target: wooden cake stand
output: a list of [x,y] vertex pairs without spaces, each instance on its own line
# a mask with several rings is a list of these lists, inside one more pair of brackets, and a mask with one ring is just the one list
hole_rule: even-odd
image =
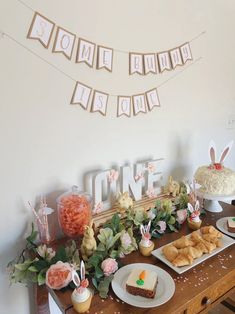
[[231,204],[231,200],[235,200],[235,191],[233,194],[229,195],[216,195],[205,193],[199,190],[196,190],[196,192],[197,196],[205,200],[204,204],[204,208],[208,211],[211,212],[219,212],[223,211],[223,209],[219,203],[219,201],[223,201],[223,202]]

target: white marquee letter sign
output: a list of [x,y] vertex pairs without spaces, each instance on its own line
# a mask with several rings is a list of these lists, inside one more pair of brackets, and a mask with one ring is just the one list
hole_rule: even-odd
[[163,52],[158,54],[158,60],[159,64],[160,72],[163,72],[165,70],[171,70],[171,64],[168,50],[167,52]]
[[193,60],[191,52],[190,45],[189,43],[186,43],[180,47],[180,49],[184,65],[188,60]]
[[150,90],[145,93],[146,95],[147,102],[149,111],[150,111],[155,107],[160,107],[160,103],[157,90],[155,87],[154,89]]
[[145,95],[143,94],[139,94],[141,95],[134,95],[133,97],[133,101],[134,115],[136,115],[141,112],[146,113],[146,106]]
[[64,29],[60,27],[58,27],[57,30],[55,41],[54,40],[53,52],[60,52],[64,54],[70,61],[71,59],[75,41],[76,35],[71,33]]
[[29,31],[27,35],[27,38],[39,40],[42,45],[46,48],[48,48],[55,25],[54,23],[43,16],[36,12],[35,12]]
[[142,180],[135,181],[134,177],[138,174],[143,172],[143,164],[139,163],[138,162],[135,166],[135,173],[133,173],[134,171],[132,170],[134,169],[129,166],[124,166],[120,168],[122,182],[121,187],[121,192],[123,193],[130,190],[133,196],[136,201],[141,199],[142,197],[142,187],[143,183]]
[[98,46],[97,66],[97,69],[101,69],[104,68],[111,72],[112,72],[113,60],[113,50],[114,49],[101,46]]
[[129,53],[129,73],[130,75],[136,73],[143,75],[144,73],[143,56],[143,54],[135,53]]
[[71,103],[72,104],[78,104],[82,106],[85,110],[87,109],[91,93],[92,90],[93,89],[85,85],[78,82],[76,82],[76,84],[72,98]]
[[131,116],[131,97],[125,96],[118,96],[118,104],[117,117],[120,117],[121,115],[125,115],[129,117]]
[[171,61],[173,69],[174,69],[178,66],[176,65],[183,65],[182,59],[181,55],[180,50],[181,49],[177,48],[170,51],[170,53]]
[[153,73],[155,74],[157,73],[156,56],[155,54],[144,54],[144,71],[145,75],[149,73]]
[[87,64],[88,66],[93,67],[94,57],[95,53],[95,49],[96,45],[94,43],[84,40],[80,38],[79,40],[77,54],[76,62],[79,63],[83,62]]
[[98,91],[94,91],[94,93],[92,103],[91,112],[99,112],[103,115],[105,116],[106,115],[107,107],[108,97],[109,95],[105,93]]

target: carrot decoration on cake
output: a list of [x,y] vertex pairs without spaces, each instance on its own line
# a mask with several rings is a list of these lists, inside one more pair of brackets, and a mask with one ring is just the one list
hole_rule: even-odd
[[135,282],[139,285],[143,285],[144,283],[144,282],[146,275],[146,271],[145,270],[141,272],[139,276],[139,279]]

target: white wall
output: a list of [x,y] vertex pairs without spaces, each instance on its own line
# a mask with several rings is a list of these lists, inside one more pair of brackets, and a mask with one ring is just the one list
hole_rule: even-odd
[[[27,0],[27,4],[63,27],[89,40],[118,49],[136,51],[160,51],[174,47],[190,39],[205,29],[206,35],[191,43],[194,58],[203,57],[201,61],[190,67],[183,74],[158,89],[162,107],[146,115],[141,114],[133,118],[116,118],[116,98],[110,98],[107,117],[84,111],[78,106],[69,105],[74,86],[73,82],[33,55],[7,38],[0,39],[0,84],[1,88],[0,141],[1,148],[0,161],[1,194],[0,203],[0,246],[1,262],[0,313],[14,313],[25,314],[30,313],[28,291],[21,286],[8,287],[8,279],[4,268],[7,262],[19,252],[28,222],[33,218],[25,203],[29,200],[34,201],[41,194],[50,194],[49,202],[53,207],[55,197],[73,184],[77,184],[82,188],[84,172],[99,168],[105,169],[116,163],[134,162],[140,159],[166,157],[166,173],[173,173],[177,178],[190,177],[197,166],[208,162],[207,147],[210,139],[214,138],[220,150],[227,142],[235,137],[235,131],[226,129],[226,122],[230,114],[235,114],[235,62],[234,55],[235,47],[234,26],[235,4],[233,0],[177,0],[120,1],[100,0],[42,1]],[[128,77],[128,55],[115,53],[113,73],[91,69],[85,65],[72,63],[61,55],[51,53],[52,44],[49,50],[44,49],[37,41],[25,39],[33,13],[15,0],[0,1],[0,28],[26,46],[73,77],[97,89],[114,94],[134,94],[150,89],[171,77],[174,73],[165,73],[161,75],[135,76]],[[235,147],[225,164],[235,169]]]

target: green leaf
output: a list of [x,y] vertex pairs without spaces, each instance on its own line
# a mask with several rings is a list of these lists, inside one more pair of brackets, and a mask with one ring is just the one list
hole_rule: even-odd
[[112,275],[109,276],[104,278],[104,280],[100,281],[99,285],[98,286],[99,296],[102,298],[107,298],[107,295],[109,291],[109,286],[114,276]]
[[60,246],[55,255],[50,262],[52,264],[54,264],[58,262],[58,261],[67,262],[68,259],[66,255],[65,247]]
[[93,277],[92,280],[93,285],[98,291],[98,283],[96,279],[96,278]]
[[175,217],[171,215],[169,218],[167,223],[171,225],[174,225],[176,221]]
[[110,257],[116,259],[119,255],[118,250],[112,250],[110,254],[109,255]]
[[34,267],[40,272],[42,269],[49,268],[49,263],[47,261],[43,260],[37,260],[39,261],[35,261],[33,264]]
[[45,284],[46,276],[46,270],[44,269],[42,270],[41,270],[37,277],[38,284],[39,286]]
[[98,279],[103,277],[104,275],[104,274],[100,267],[98,266],[96,266],[95,269],[95,277]]
[[35,266],[31,266],[27,269],[31,272],[38,272],[38,270]]
[[20,271],[24,271],[28,269],[30,265],[35,261],[32,260],[27,260],[23,263],[15,264],[15,268],[19,270]]
[[172,225],[170,225],[168,224],[169,229],[174,232],[178,232],[178,230]]

